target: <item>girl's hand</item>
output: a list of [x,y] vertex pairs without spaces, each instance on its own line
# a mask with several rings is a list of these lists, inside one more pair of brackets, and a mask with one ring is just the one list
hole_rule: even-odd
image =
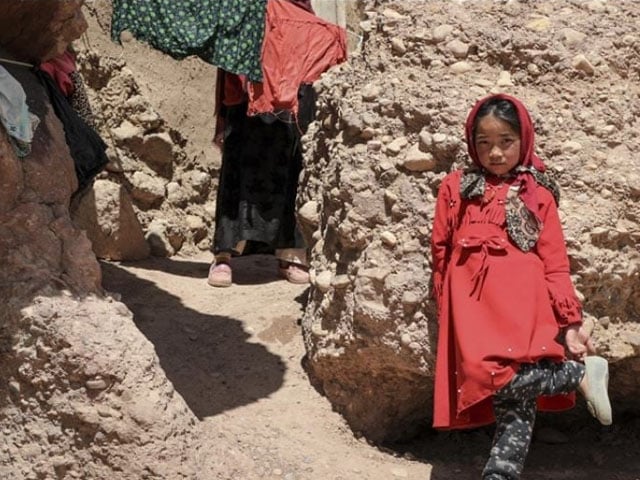
[[565,335],[565,343],[569,354],[577,359],[581,359],[589,354],[595,354],[596,350],[591,339],[591,334],[592,328],[588,328],[584,325],[579,325],[575,324],[566,328]]

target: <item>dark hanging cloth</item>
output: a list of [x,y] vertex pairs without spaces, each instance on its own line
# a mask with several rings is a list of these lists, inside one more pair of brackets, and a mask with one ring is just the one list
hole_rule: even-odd
[[65,138],[74,162],[78,183],[78,192],[90,185],[97,174],[101,172],[109,160],[106,155],[106,145],[97,132],[86,123],[71,106],[68,100],[59,89],[51,76],[40,70],[35,70],[36,75],[45,88],[55,112],[64,127]]
[[252,81],[262,81],[262,74],[260,57],[265,24],[266,0],[113,0],[113,10],[111,32],[113,41],[119,42],[121,32],[127,30],[137,38],[174,57],[181,58],[191,55],[197,55],[207,62],[233,73],[246,76]]
[[[271,116],[247,116],[247,103],[226,107],[223,158],[217,197],[216,224],[213,246],[214,253],[233,250],[240,241],[259,242],[266,249],[305,248],[305,243],[296,225],[295,208],[299,176],[302,166],[302,155],[300,143],[301,129],[295,122],[286,122]],[[303,103],[314,102],[313,90],[305,88],[301,93]],[[305,109],[312,113],[314,107],[310,106]]]
[[289,2],[305,10],[310,13],[315,14],[315,13],[311,4],[311,0],[289,0]]

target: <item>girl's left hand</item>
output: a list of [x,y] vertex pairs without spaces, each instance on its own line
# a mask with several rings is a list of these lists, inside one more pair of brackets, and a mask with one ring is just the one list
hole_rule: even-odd
[[580,325],[575,324],[566,328],[565,335],[565,343],[569,354],[577,359],[581,359],[588,355],[591,355],[597,353],[595,347],[591,339],[591,333],[592,329],[587,328],[584,324]]

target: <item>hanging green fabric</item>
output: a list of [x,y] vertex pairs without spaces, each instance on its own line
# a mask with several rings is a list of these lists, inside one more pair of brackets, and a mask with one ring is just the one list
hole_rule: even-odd
[[114,0],[111,33],[113,41],[119,41],[121,31],[128,30],[135,37],[176,58],[181,58],[191,55],[197,55],[207,62],[232,73],[245,75],[252,81],[262,81],[262,74],[260,58],[267,0]]

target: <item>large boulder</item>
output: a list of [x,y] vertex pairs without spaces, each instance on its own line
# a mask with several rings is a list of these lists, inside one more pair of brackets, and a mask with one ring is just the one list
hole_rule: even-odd
[[[78,184],[62,127],[41,85],[29,67],[1,62],[24,89],[29,109],[40,119],[29,156],[18,158],[4,128],[0,127],[0,343],[0,428],[3,440],[0,449],[0,478],[25,479],[49,478],[176,479],[197,477],[188,460],[193,453],[190,442],[196,419],[167,378],[150,343],[136,327],[126,306],[102,292],[100,267],[85,234],[72,223],[69,212],[70,199]],[[2,56],[25,62],[37,62],[77,35],[81,1],[23,1],[0,3],[0,48]]]
[[320,95],[318,117],[306,136],[308,147],[299,198],[300,222],[312,250],[312,289],[302,323],[310,377],[355,430],[374,441],[394,440],[410,435],[417,427],[430,424],[437,320],[431,295],[430,234],[438,186],[445,174],[467,162],[462,125],[476,99],[501,90],[521,98],[530,107],[537,129],[537,148],[562,187],[561,209],[575,284],[583,301],[586,315],[596,320],[595,338],[601,353],[611,360],[611,390],[615,409],[640,409],[638,372],[640,368],[640,253],[640,170],[637,119],[640,114],[638,74],[640,70],[639,41],[636,27],[640,8],[626,1],[568,2],[561,9],[551,2],[363,1],[363,52],[316,83]]

